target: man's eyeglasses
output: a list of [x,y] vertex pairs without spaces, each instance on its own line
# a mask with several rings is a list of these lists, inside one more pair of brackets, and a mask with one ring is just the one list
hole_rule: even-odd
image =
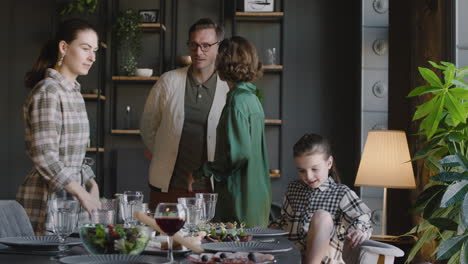
[[207,52],[212,46],[217,44],[220,42],[218,41],[216,42],[211,44],[207,43],[203,43],[199,44],[195,42],[191,41],[190,40],[187,44],[188,48],[193,51],[197,50],[198,47],[200,47],[200,48],[203,52]]

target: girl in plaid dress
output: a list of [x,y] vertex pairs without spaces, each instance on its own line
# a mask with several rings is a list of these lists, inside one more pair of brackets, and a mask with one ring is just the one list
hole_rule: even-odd
[[289,237],[301,251],[306,264],[332,263],[343,264],[342,253],[346,240],[347,246],[355,247],[371,236],[371,211],[349,187],[340,183],[335,167],[330,145],[323,137],[315,134],[306,134],[293,146],[294,160],[300,179],[289,184],[284,200],[281,217],[269,225],[274,228],[280,228],[290,232]]
[[17,192],[17,199],[24,207],[30,219],[36,235],[42,235],[46,232],[47,209],[47,201],[53,193],[64,190],[79,200],[84,209],[91,211],[100,207],[98,187],[94,179],[94,174],[91,168],[83,162],[89,137],[89,124],[84,101],[80,92],[80,85],[76,80],[77,76],[87,75],[96,58],[95,54],[98,47],[98,39],[96,31],[85,21],[78,19],[72,19],[63,22],[59,27],[54,40],[49,41],[42,49],[41,53],[31,71],[26,74],[25,83],[27,87],[32,89],[24,106],[25,137],[28,156],[32,159],[33,167]]

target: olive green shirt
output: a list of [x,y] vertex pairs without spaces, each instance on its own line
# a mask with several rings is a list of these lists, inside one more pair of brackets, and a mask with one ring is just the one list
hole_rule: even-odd
[[[188,185],[187,176],[207,161],[206,137],[207,129],[207,118],[212,105],[217,83],[217,74],[215,73],[203,84],[199,83],[193,76],[191,69],[189,69],[186,82],[185,102],[184,106],[185,116],[182,132],[179,145],[179,150],[170,184],[170,188],[185,189],[186,191]],[[211,182],[209,178],[205,178],[200,181],[196,181],[192,186],[193,190],[211,190]]]
[[215,161],[206,163],[194,173],[195,180],[213,175],[215,180],[215,191],[218,195],[215,220],[224,222],[229,221],[245,222],[248,227],[262,226],[266,227],[268,223],[271,201],[271,187],[265,135],[264,130],[264,114],[262,106],[255,94],[256,87],[250,83],[239,83],[227,93],[227,100],[218,124],[215,157]]

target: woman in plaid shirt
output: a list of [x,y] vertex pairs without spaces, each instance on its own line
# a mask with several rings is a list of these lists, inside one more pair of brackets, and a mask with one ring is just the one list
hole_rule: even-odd
[[370,237],[372,229],[370,220],[371,211],[359,198],[356,193],[345,185],[341,185],[336,171],[330,145],[323,137],[315,134],[305,134],[294,146],[294,161],[301,179],[289,184],[284,200],[281,217],[269,225],[274,228],[280,228],[290,232],[289,239],[295,243],[302,253],[306,264],[331,263],[344,264],[342,257],[343,246],[347,241],[347,246],[354,247]]
[[24,106],[25,136],[27,152],[33,163],[33,168],[17,191],[17,199],[24,207],[29,217],[36,234],[41,236],[46,232],[47,202],[51,194],[64,190],[78,199],[83,207],[88,211],[100,208],[98,187],[94,179],[94,174],[91,168],[83,162],[89,137],[89,124],[84,101],[80,92],[80,85],[76,80],[77,76],[86,75],[93,64],[98,46],[98,39],[96,31],[85,21],[77,19],[72,19],[63,22],[59,27],[55,39],[50,41],[44,46],[38,59],[30,72],[26,74],[25,83],[28,88],[32,88]]

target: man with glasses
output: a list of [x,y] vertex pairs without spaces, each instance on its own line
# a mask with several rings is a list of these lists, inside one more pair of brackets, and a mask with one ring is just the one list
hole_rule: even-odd
[[151,162],[149,172],[149,184],[151,189],[150,200],[150,208],[154,208],[159,202],[177,202],[177,197],[191,197],[196,192],[212,192],[212,185],[209,179],[194,183],[190,189],[191,173],[206,161],[212,161],[214,157],[216,137],[216,129],[220,115],[225,103],[227,93],[229,89],[227,83],[220,80],[215,71],[215,61],[218,51],[218,44],[224,37],[224,31],[211,19],[205,18],[199,20],[190,27],[188,45],[192,62],[191,66],[174,70],[164,73],[152,89],[147,99],[141,121],[141,135],[144,143],[151,153]]

